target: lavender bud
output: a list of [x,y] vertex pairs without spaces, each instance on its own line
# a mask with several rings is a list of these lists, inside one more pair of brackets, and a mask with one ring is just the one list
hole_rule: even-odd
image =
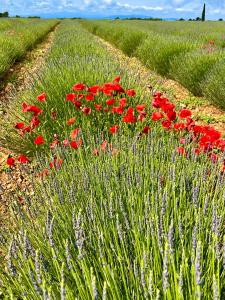
[[168,246],[166,243],[166,247],[164,252],[163,265],[162,281],[163,285],[163,290],[166,291],[166,288],[167,290],[169,284],[168,279],[168,274],[169,276],[168,271]]

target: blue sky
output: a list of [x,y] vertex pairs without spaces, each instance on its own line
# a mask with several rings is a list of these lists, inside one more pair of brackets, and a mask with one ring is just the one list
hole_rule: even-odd
[[0,11],[9,11],[11,15],[19,14],[20,15],[31,15],[64,16],[102,17],[121,15],[126,15],[147,16],[169,18],[178,18],[182,17],[187,18],[194,18],[201,15],[203,4],[205,1],[207,8],[207,18],[212,19],[225,18],[225,0],[193,0],[189,1],[181,0],[107,0],[38,0],[40,1],[32,0],[0,0]]

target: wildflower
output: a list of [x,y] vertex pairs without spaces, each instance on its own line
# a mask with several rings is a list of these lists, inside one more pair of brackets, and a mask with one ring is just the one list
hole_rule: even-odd
[[123,107],[121,106],[115,106],[113,107],[112,107],[111,111],[112,113],[123,114]]
[[184,147],[178,147],[176,150],[178,154],[185,155],[186,151],[185,151]]
[[75,99],[72,103],[75,105],[77,109],[81,109],[80,108],[82,104],[80,101],[76,100]]
[[121,98],[119,101],[120,106],[122,107],[126,106],[126,100],[127,102],[126,98]]
[[40,121],[37,117],[33,117],[31,120],[30,124],[32,129],[38,127],[40,123]]
[[115,103],[115,99],[108,99],[107,101],[106,99],[106,104],[109,106],[113,105]]
[[87,107],[83,107],[82,110],[82,112],[86,115],[90,115],[91,113],[91,108]]
[[17,129],[21,129],[25,126],[24,122],[18,122],[17,124],[16,122],[15,128]]
[[126,91],[126,94],[131,97],[134,97],[136,94],[135,90],[131,89],[130,89]]
[[187,109],[184,109],[180,110],[179,114],[180,118],[186,118],[191,116],[192,114],[193,113],[189,110]]
[[121,78],[122,77],[118,76],[114,78],[113,81],[115,83],[119,83],[121,79]]
[[6,161],[7,165],[9,165],[11,167],[15,165],[15,161],[13,157],[9,156]]
[[88,86],[87,91],[95,95],[96,93],[97,95],[97,92],[102,88],[100,86],[96,85],[94,86],[89,87]]
[[143,111],[139,112],[138,120],[141,121],[145,120],[147,115],[147,113]]
[[153,120],[151,121],[156,121],[161,119],[165,116],[160,112],[153,112],[152,115],[151,119]]
[[93,101],[94,99],[94,94],[87,94],[89,95],[85,95],[87,96],[85,97],[87,101]]
[[44,93],[40,94],[38,97],[37,95],[37,100],[41,102],[45,102],[46,100],[46,93]]
[[128,114],[123,117],[122,122],[131,123],[135,123],[137,120],[138,119],[131,114]]
[[73,85],[72,89],[75,91],[80,91],[85,89],[86,87],[86,85],[82,83],[78,83],[78,84]]
[[109,131],[113,134],[114,134],[118,131],[119,127],[118,125],[113,125],[115,126],[110,127]]
[[167,102],[165,103],[160,106],[163,111],[166,112],[173,111],[175,107],[175,105],[174,104],[170,102]]
[[172,110],[171,110],[166,113],[167,117],[168,120],[171,121],[175,121],[176,119],[176,112]]
[[53,111],[52,113],[51,111],[51,117],[54,121],[57,117],[57,112]]
[[175,123],[174,125],[174,129],[178,131],[181,130],[185,129],[186,127],[187,126],[183,123]]
[[165,121],[162,121],[162,126],[167,129],[169,129],[171,126],[171,121],[167,120],[163,120]]
[[39,145],[44,143],[45,142],[43,137],[40,135],[36,137],[34,141],[34,144]]
[[145,108],[145,104],[141,104],[136,106],[136,110],[139,112],[142,112]]
[[25,112],[33,112],[34,114],[34,116],[36,116],[43,113],[43,110],[42,110],[38,107],[37,106],[29,105],[28,104],[24,102],[23,104],[22,102],[22,111]]
[[148,134],[149,130],[150,132],[150,127],[149,126],[145,126],[142,131],[142,133],[147,134]]
[[72,93],[68,94],[66,96],[66,101],[71,101],[75,99],[76,98],[76,94]]
[[29,158],[28,160],[27,156],[23,155],[21,155],[17,158],[18,162],[22,163],[20,164],[25,164],[29,162]]
[[71,141],[70,144],[71,148],[76,149],[80,148],[79,147],[78,143],[75,141]]
[[102,110],[102,105],[98,104],[94,104],[95,109],[98,111]]
[[75,123],[76,119],[75,117],[71,118],[67,120],[67,125],[71,125]]
[[99,151],[96,147],[93,151],[93,155],[98,156],[99,155]]

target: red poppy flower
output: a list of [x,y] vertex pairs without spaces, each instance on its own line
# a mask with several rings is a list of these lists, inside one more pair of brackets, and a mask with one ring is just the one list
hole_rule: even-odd
[[189,110],[187,109],[184,109],[180,110],[179,114],[180,118],[186,118],[191,116],[192,114],[193,113]]
[[22,103],[22,111],[25,112],[33,112],[34,114],[34,116],[36,116],[42,113],[43,113],[43,109],[42,111],[39,107],[35,106],[29,105],[26,103]]
[[80,128],[74,128],[76,129],[72,130],[70,136],[72,140],[75,140],[80,131]]
[[94,94],[89,94],[87,95],[86,96],[86,100],[89,101],[93,101],[94,99]]
[[143,111],[145,108],[145,104],[141,104],[136,106],[136,110],[139,112]]
[[172,110],[170,111],[168,111],[166,115],[167,115],[167,119],[170,121],[172,121],[176,120],[176,112]]
[[106,99],[106,104],[110,106],[114,104],[115,103],[115,99],[108,99],[107,101]]
[[160,112],[153,112],[152,115],[151,119],[152,121],[156,121],[161,119],[165,116]]
[[29,162],[29,158],[28,160],[27,156],[23,155],[20,155],[17,159],[21,164],[25,164]]
[[131,97],[134,97],[136,94],[135,90],[131,89],[130,89],[126,91],[126,94]]
[[150,127],[149,126],[145,126],[142,131],[142,133],[147,134],[148,134],[149,130],[150,132]]
[[102,105],[98,104],[94,104],[94,106],[97,111],[101,111],[102,109]]
[[123,117],[122,122],[131,123],[135,123],[137,120],[137,118],[131,114],[127,114],[129,115],[126,115]]
[[76,119],[75,117],[68,119],[66,123],[68,124],[66,125],[71,125],[75,123]]
[[81,109],[80,108],[82,104],[80,101],[76,100],[75,99],[72,103],[75,105],[77,109]]
[[194,148],[193,151],[194,154],[199,155],[201,153],[201,149],[197,148]]
[[71,141],[70,144],[71,148],[76,149],[80,148],[79,147],[78,143],[75,141]]
[[121,79],[121,78],[122,77],[118,76],[114,78],[113,81],[115,83],[119,83]]
[[123,114],[123,110],[124,112],[123,107],[119,106],[114,106],[116,107],[112,107],[111,111],[112,113]]
[[82,83],[78,83],[78,84],[73,85],[72,89],[75,91],[80,91],[85,89],[86,87],[86,85]]
[[50,145],[50,149],[54,149],[56,146],[60,144],[60,141],[57,139],[53,141]]
[[110,127],[109,131],[113,134],[114,134],[118,131],[119,127],[118,125],[113,125],[115,126]]
[[138,120],[141,121],[145,120],[147,115],[147,113],[142,111],[143,112],[139,112]]
[[15,127],[17,129],[21,129],[25,126],[24,122],[20,122],[16,124]]
[[44,144],[44,142],[45,142],[43,137],[40,135],[36,137],[34,141],[34,145],[35,144],[37,145]]
[[103,111],[105,112],[109,112],[109,108],[104,108]]
[[167,129],[171,127],[171,121],[167,120],[165,120],[161,122],[163,127]]
[[126,106],[127,99],[125,98],[121,98],[119,101],[120,106],[124,107],[125,106]]
[[176,106],[172,103],[170,102],[166,102],[168,103],[163,104],[160,106],[161,108],[164,112],[173,111],[175,107]]
[[211,153],[210,156],[209,156],[213,163],[216,163],[218,159],[218,157],[215,153]]
[[91,113],[91,108],[87,107],[83,107],[82,110],[82,112],[86,115],[90,115]]
[[39,126],[40,122],[40,121],[37,117],[33,117],[30,123],[31,127],[31,128],[35,128]]
[[185,155],[186,153],[185,149],[183,148],[185,147],[178,147],[176,150],[178,154]]
[[174,129],[177,130],[182,130],[186,128],[186,125],[183,123],[175,123],[174,125]]
[[46,93],[44,93],[40,94],[38,97],[37,95],[37,100],[41,102],[45,102],[46,100]]
[[15,165],[15,161],[13,157],[9,156],[6,161],[7,165],[9,165],[11,167]]
[[87,89],[87,91],[93,94],[97,94],[97,92],[102,88],[100,86],[96,85],[94,86],[92,86]]
[[180,138],[180,143],[184,145],[186,142],[185,138]]
[[66,101],[71,101],[75,99],[76,98],[76,94],[72,93],[68,94],[66,96]]

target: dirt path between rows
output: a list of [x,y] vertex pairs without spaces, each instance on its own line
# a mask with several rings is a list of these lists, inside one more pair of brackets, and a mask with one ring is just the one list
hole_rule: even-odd
[[120,64],[121,66],[129,69],[131,74],[136,74],[140,79],[141,84],[143,85],[143,89],[149,92],[149,87],[152,92],[158,90],[164,92],[168,97],[176,103],[183,108],[187,108],[191,109],[195,118],[199,124],[206,124],[208,120],[208,122],[218,130],[222,132],[225,136],[225,112],[218,108],[210,104],[206,99],[198,97],[194,97],[188,90],[181,86],[178,82],[164,78],[163,78],[147,68],[136,58],[127,56],[120,50],[111,45],[110,43],[97,36],[96,35],[97,40],[106,48],[108,52],[112,54]]
[[[41,43],[36,46],[36,48],[28,52],[23,61],[15,64],[6,75],[3,83],[0,82],[2,89],[0,92],[0,117],[4,117],[7,113],[7,108],[8,104],[15,100],[22,92],[28,89],[31,83],[33,75],[37,73],[43,65],[46,57],[53,43],[55,32],[58,26],[56,26]],[[9,213],[8,206],[14,195],[19,190],[28,194],[31,195],[32,193],[31,185],[28,178],[27,173],[33,171],[21,165],[17,165],[12,169],[6,167],[5,163],[10,151],[0,146],[0,229],[9,221]],[[17,201],[23,201],[19,197]]]

